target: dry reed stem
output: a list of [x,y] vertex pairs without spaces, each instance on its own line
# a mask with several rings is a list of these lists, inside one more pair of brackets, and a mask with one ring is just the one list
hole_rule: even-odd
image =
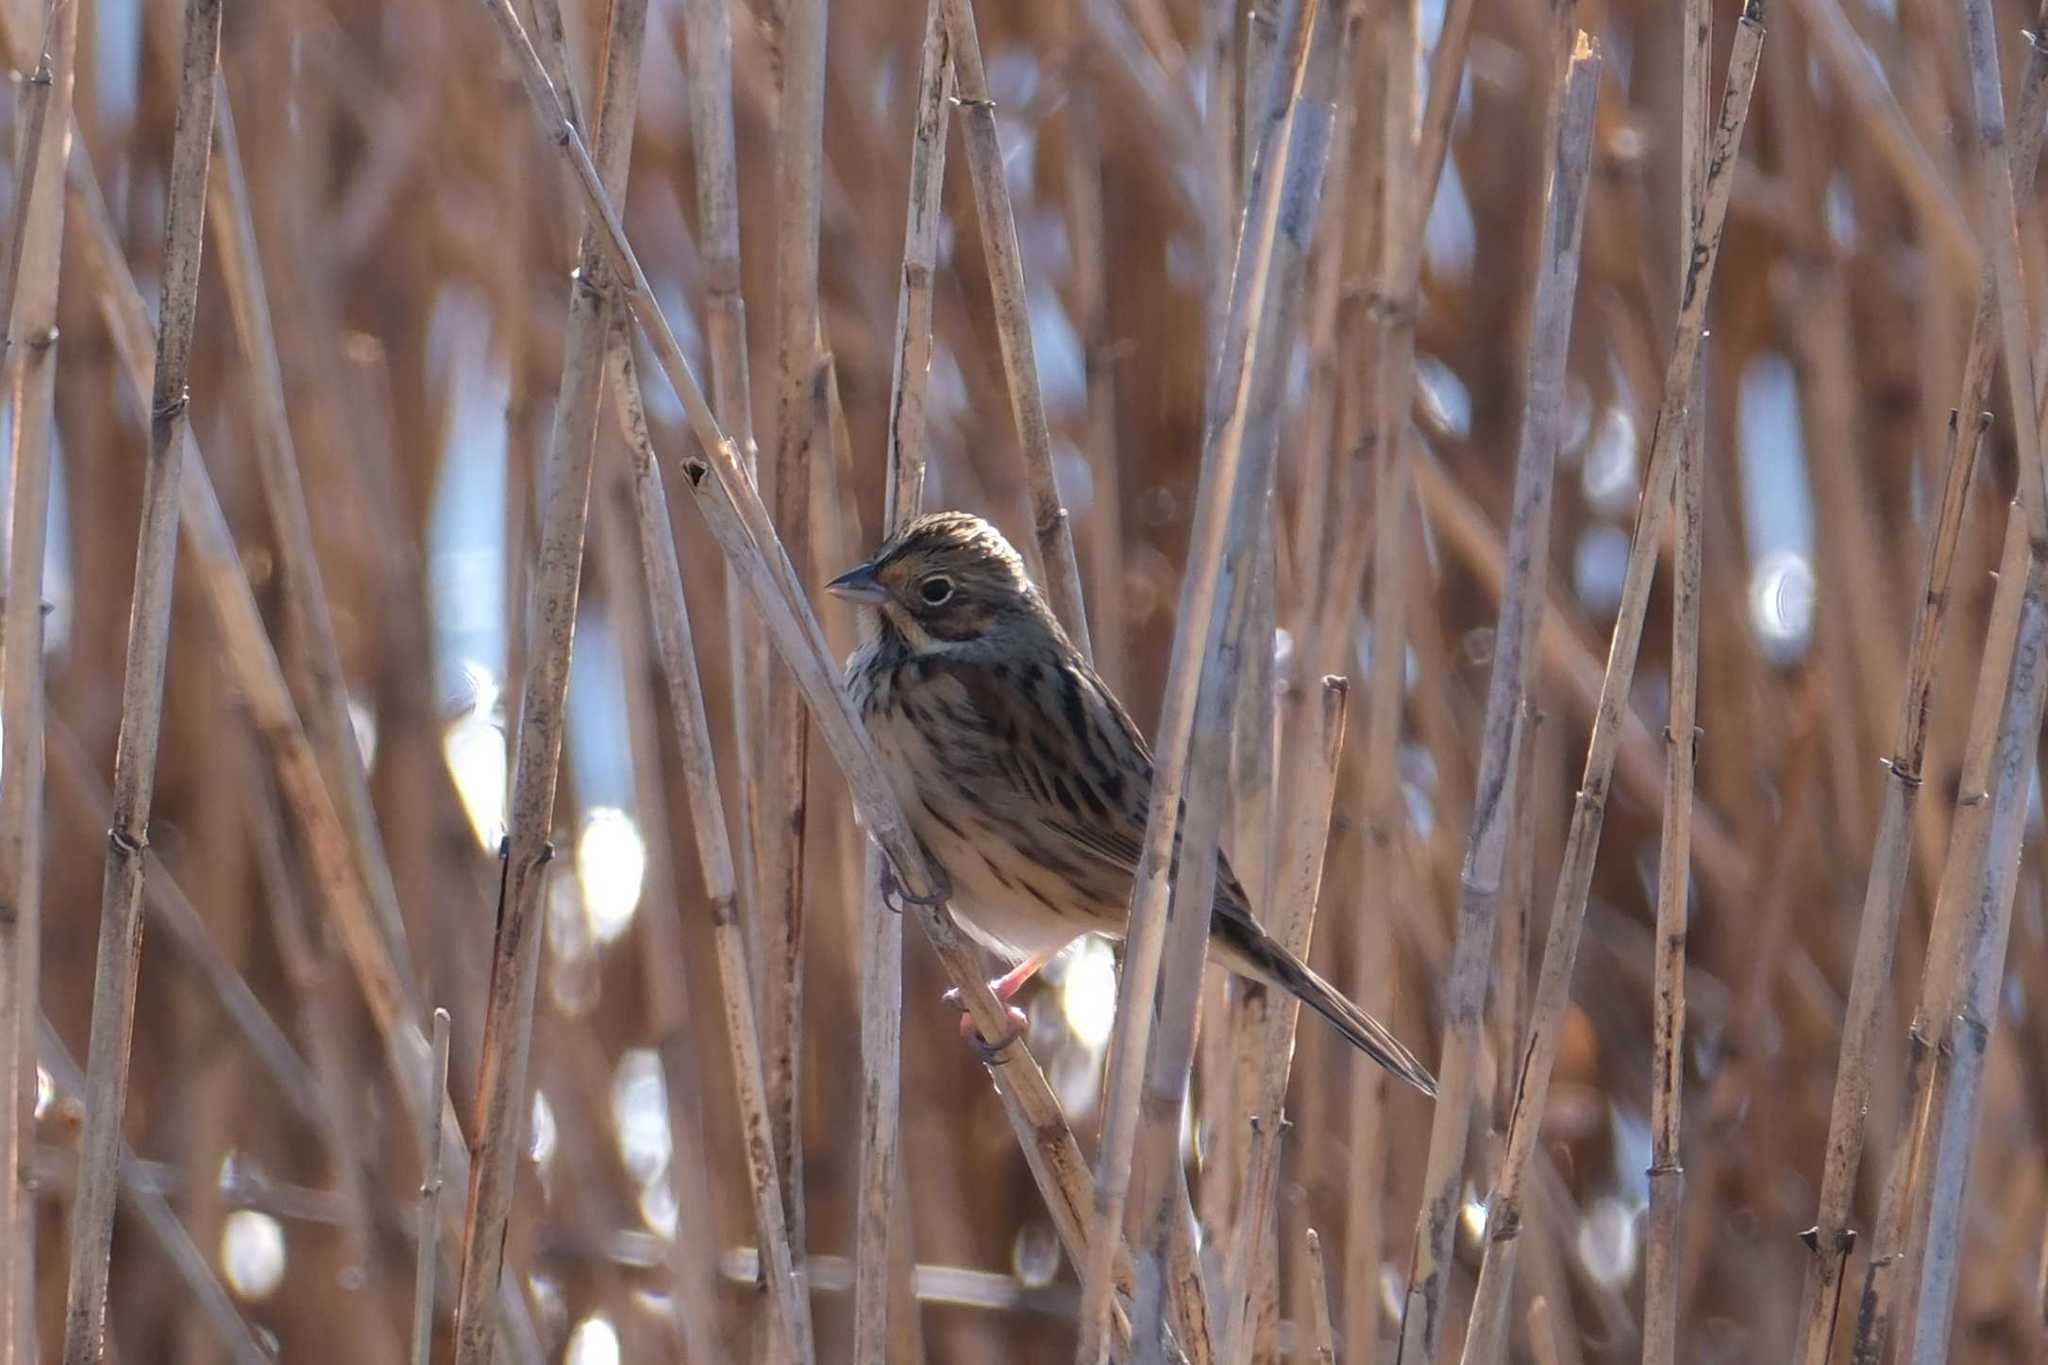
[[1060,497],[1052,457],[1050,429],[1040,386],[1027,291],[995,113],[976,30],[972,0],[941,0],[948,34],[964,144],[991,281],[995,319],[1031,506],[1033,537],[1027,549],[1037,582],[1045,586],[1051,607],[1084,657],[1092,657],[1092,645],[1067,511]]
[[[226,668],[241,692],[301,834],[316,880],[329,904],[367,1004],[383,1038],[402,1104],[413,1103],[430,1054],[378,927],[345,834],[295,710],[194,437],[186,430],[187,463],[180,489],[184,542],[221,638]],[[120,256],[114,233],[82,148],[74,147],[72,161],[73,212],[82,227],[81,255],[129,382],[141,394],[155,361],[142,297]],[[452,1110],[444,1112],[443,1124],[454,1125]]]
[[[1311,245],[1322,216],[1321,189],[1337,121],[1336,96],[1344,83],[1352,29],[1345,9],[1327,4],[1308,17],[1308,65],[1294,100],[1283,169],[1265,317],[1260,323],[1258,371],[1245,398],[1247,462],[1267,483],[1245,514],[1253,518],[1243,568],[1224,567],[1233,588],[1223,647],[1237,658],[1237,725],[1219,714],[1214,723],[1219,735],[1235,728],[1237,765],[1237,871],[1276,939],[1305,961],[1329,823],[1330,792],[1313,780],[1282,828],[1281,767],[1273,759],[1281,716],[1274,704],[1277,552],[1271,469],[1282,424],[1282,364],[1272,359],[1295,333]],[[1278,1233],[1270,1224],[1296,1009],[1263,984],[1240,983],[1236,1014],[1216,1022],[1235,1031],[1239,1050],[1229,1108],[1238,1113],[1251,1106],[1250,1128],[1234,1135],[1243,1152],[1222,1294],[1224,1360],[1242,1359],[1250,1344],[1251,1303],[1278,1274],[1271,1261]],[[1323,709],[1310,717],[1308,687],[1290,686],[1291,736],[1304,761],[1286,767],[1321,779],[1318,762],[1327,763],[1334,784],[1335,752],[1325,752],[1332,699],[1341,711],[1343,682],[1326,677],[1315,698]],[[1213,835],[1196,822],[1208,817],[1200,802],[1190,801],[1183,822],[1184,855],[1209,861]],[[1175,1035],[1162,1032],[1164,1070],[1154,1058],[1155,1124],[1179,1055]],[[1212,893],[1199,879],[1178,883],[1176,893],[1204,905]],[[1246,76],[1270,84],[1282,70],[1275,59]],[[1256,187],[1260,171],[1253,166],[1245,182]],[[1197,734],[1210,727],[1197,715]]]
[[[1419,184],[1427,190],[1414,205],[1419,215],[1413,231],[1421,237],[1448,157],[1452,122],[1458,110],[1476,0],[1446,0],[1437,40],[1430,52],[1429,79],[1417,130],[1416,170]],[[1552,21],[1576,8],[1572,5],[1553,9]]]
[[40,1013],[45,710],[43,572],[48,536],[58,286],[63,238],[64,152],[71,119],[77,5],[49,3],[38,61],[26,80],[16,112],[20,150],[0,326],[5,328],[5,377],[10,443],[3,638],[13,646],[0,654],[0,771],[10,775],[0,786],[0,1362],[27,1365],[36,1358],[36,1223],[30,1161],[36,1092],[36,1021]]
[[[1177,1123],[1214,886],[1221,781],[1191,784],[1191,746],[1204,678],[1217,668],[1227,634],[1217,633],[1219,609],[1255,538],[1270,484],[1271,443],[1247,449],[1246,427],[1256,417],[1252,399],[1263,391],[1261,365],[1278,369],[1266,347],[1267,295],[1280,232],[1292,130],[1306,75],[1317,0],[1291,0],[1286,12],[1285,52],[1264,112],[1233,280],[1230,313],[1221,348],[1188,559],[1155,748],[1155,766],[1144,842],[1135,879],[1111,1050],[1092,1222],[1095,1234],[1085,1267],[1077,1363],[1096,1365],[1106,1359],[1117,1230],[1132,1192],[1140,1113],[1167,1104],[1169,1144]],[[1178,1076],[1153,1068],[1176,1058],[1152,1055],[1154,1006],[1163,1004],[1161,1041],[1177,1044]],[[1166,1204],[1156,1196],[1137,1207],[1156,1222]],[[1150,1349],[1142,1321],[1133,1323],[1139,1351]],[[1229,674],[1213,702],[1227,708]],[[1153,1169],[1154,1190],[1166,1186],[1164,1169]],[[1170,895],[1181,903],[1178,922],[1169,915]],[[1295,230],[1305,233],[1314,220],[1312,210]],[[1140,1308],[1150,1297],[1141,1281]]]
[[[595,447],[595,430],[612,298],[609,265],[596,224],[586,225],[571,295],[562,371],[547,462],[538,559],[530,580],[529,613],[534,633],[520,697],[498,912],[477,1082],[471,1169],[456,1323],[457,1365],[490,1365],[497,1334],[489,1308],[497,1296],[524,1127],[530,1110],[527,1081],[540,961],[543,893],[554,849],[551,841]],[[644,0],[611,0],[602,77],[596,159],[609,191],[622,198],[627,182],[647,5]]]
[[371,798],[365,766],[354,728],[335,629],[318,558],[287,406],[282,368],[230,103],[223,90],[216,103],[218,151],[208,191],[208,220],[238,344],[250,371],[256,420],[255,461],[278,550],[290,637],[304,654],[302,679],[310,692],[300,709],[304,726],[350,838],[375,917],[407,999],[419,998],[397,892]]
[[[239,1365],[276,1365],[215,1274],[206,1253],[195,1245],[166,1198],[141,1176],[142,1165],[124,1140],[117,1145],[119,1179],[128,1203],[174,1271],[190,1291],[228,1359]],[[39,1023],[39,1053],[57,1088],[77,1096],[85,1095],[88,1082],[45,1017]]]
[[2048,493],[2044,493],[2036,390],[2015,201],[1993,16],[1987,0],[1970,0],[1964,11],[1992,263],[1995,269],[2001,337],[2023,502],[2032,494],[2028,569],[1988,796],[1993,806],[1969,907],[1955,902],[1953,937],[1945,943],[1939,927],[1947,907],[1939,904],[1922,991],[1928,1019],[1940,1019],[1941,1036],[1931,1067],[1920,1070],[1926,1092],[1908,1095],[1916,1118],[1912,1149],[1919,1154],[1908,1181],[1918,1181],[1932,1164],[1918,1249],[1919,1289],[1914,1308],[1912,1358],[1919,1365],[1945,1359],[1960,1249],[1961,1196],[1969,1165],[1977,1092],[2002,973],[2042,708],[2048,661],[2043,659],[2044,591],[2048,591]]
[[[1684,1061],[1686,950],[1691,901],[1691,852],[1697,763],[1706,391],[1703,373],[1696,372],[1674,487],[1673,615],[1668,718],[1664,734],[1667,756],[1666,790],[1660,831],[1653,970],[1650,1116],[1652,1147],[1649,1170],[1643,1318],[1643,1365],[1673,1365],[1676,1359],[1680,1288],[1679,1234],[1686,1184],[1680,1149]],[[1697,226],[1703,213],[1711,112],[1712,10],[1707,0],[1688,0],[1681,23],[1680,261],[1689,262],[1697,245]]]
[[[982,976],[981,963],[935,892],[940,884],[926,862],[832,665],[821,631],[732,442],[720,428],[633,251],[581,137],[563,115],[562,107],[507,0],[489,0],[488,7],[507,41],[544,137],[570,162],[587,205],[602,220],[607,247],[625,276],[619,284],[682,407],[703,456],[683,461],[685,479],[729,563],[738,569],[780,655],[796,670],[820,731],[848,783],[863,821],[887,855],[942,964],[983,1037],[1005,1037],[1007,1017]],[[1008,1118],[1070,1256],[1081,1260],[1086,1243],[1087,1167],[1042,1072],[1019,1039],[993,1051],[989,1064]],[[1119,1257],[1118,1281],[1128,1285],[1131,1272]]]
[[809,1311],[796,1283],[795,1252],[790,1243],[771,1135],[772,1120],[742,912],[743,903],[725,814],[665,486],[655,457],[632,368],[627,319],[615,315],[608,364],[610,389],[633,463],[636,522],[657,664],[666,690],[673,736],[681,763],[705,896],[710,910],[730,1061],[739,1106],[757,1234],[768,1249],[767,1289],[772,1313],[785,1323],[784,1340],[801,1340]]
[[[824,0],[786,0],[771,11],[770,44],[778,88],[774,153],[776,381],[772,478],[768,485],[776,530],[801,577],[814,571],[812,472],[825,433],[818,424],[826,370],[820,342],[818,283],[826,29]],[[810,725],[800,694],[786,667],[773,663],[751,681],[764,695],[753,841],[760,891],[753,905],[757,1005],[782,1206],[800,1275],[807,1240],[799,1115]],[[784,1341],[774,1349],[808,1356],[811,1348]]]
[[1542,628],[1549,565],[1554,479],[1591,166],[1601,54],[1588,35],[1580,33],[1554,100],[1554,150],[1539,249],[1529,345],[1529,366],[1506,552],[1508,569],[1488,686],[1467,852],[1459,880],[1459,922],[1450,968],[1444,984],[1444,1040],[1421,1210],[1418,1214],[1403,1331],[1403,1352],[1413,1346],[1419,1360],[1434,1361],[1441,1346],[1446,1298],[1477,1080],[1487,988],[1495,958],[1495,938],[1518,803],[1531,798],[1517,791],[1521,715],[1535,677],[1535,640]]
[[[1272,1197],[1276,1177],[1285,1098],[1293,1056],[1299,1004],[1291,998],[1274,1002],[1259,1021],[1264,1027],[1257,1039],[1264,1060],[1255,1094],[1241,1097],[1254,1105],[1229,1273],[1225,1280],[1228,1295],[1226,1360],[1247,1361],[1250,1343],[1245,1331],[1256,1277],[1272,1271],[1259,1253],[1273,1212]],[[1274,902],[1270,932],[1283,947],[1307,962],[1321,886],[1345,728],[1346,679],[1328,675],[1322,679],[1312,729],[1296,741],[1309,756],[1305,771],[1289,779],[1294,798],[1293,818],[1284,843],[1287,856],[1275,875],[1287,877]]]
[[66,1365],[89,1365],[105,1358],[107,1349],[107,1284],[141,946],[141,905],[171,619],[171,585],[177,544],[179,485],[189,423],[188,375],[195,323],[215,98],[221,16],[220,0],[188,0],[177,121],[167,193],[158,340],[150,428],[114,778],[113,823],[108,837],[95,976],[79,1180],[71,1224],[63,1354]]
[[1312,1228],[1305,1233],[1309,1267],[1311,1271],[1310,1293],[1313,1312],[1313,1365],[1336,1365],[1337,1360],[1323,1249],[1318,1232]]
[[[897,1216],[902,1174],[899,1151],[902,1075],[902,916],[891,912],[881,893],[884,866],[879,848],[867,843],[861,884],[860,967],[861,1051],[863,1079],[855,1253],[856,1274],[853,1355],[856,1365],[885,1365],[890,1358],[892,1273],[899,1259],[892,1245],[905,1221]],[[922,507],[926,472],[927,396],[933,350],[932,291],[940,222],[952,69],[942,0],[928,0],[915,101],[902,270],[887,436],[883,540],[891,536]]]
[[[640,827],[656,831],[672,830],[656,682],[667,675],[656,644],[653,576],[644,571],[648,556],[639,522],[641,456],[629,436],[597,490],[598,544],[619,663],[628,741],[632,748],[632,805]],[[663,1079],[664,1110],[670,1131],[669,1186],[677,1211],[694,1210],[707,1221],[715,1207],[703,1115],[702,1072],[690,1001],[688,953],[681,914],[658,909],[641,918],[648,1022]],[[722,1362],[714,1254],[708,1238],[680,1230],[667,1241],[671,1316],[689,1361]],[[675,853],[668,839],[650,840],[643,906],[679,907]],[[607,391],[612,366],[623,357],[631,339],[630,320],[614,308],[607,357]],[[671,556],[674,552],[664,509],[661,525]],[[653,495],[665,497],[656,476]]]
[[1098,153],[1103,132],[1095,86],[1085,82],[1069,93],[1067,110],[1066,221],[1072,259],[1069,308],[1083,345],[1086,393],[1084,452],[1089,464],[1093,510],[1084,528],[1088,538],[1092,582],[1085,598],[1095,619],[1091,633],[1095,667],[1115,687],[1127,683],[1129,638],[1125,597],[1125,542],[1121,524],[1122,499],[1117,431],[1117,376],[1119,349],[1115,319],[1109,309],[1109,254],[1104,217],[1104,168]]
[[[1885,1185],[1859,1309],[1853,1359],[1881,1359],[1901,1317],[1912,1323],[1911,1290],[1919,1280],[1901,1273],[1927,1250],[1912,1234],[1938,1212],[1922,1203],[1936,1188],[1923,1182],[1932,1140],[1941,1164],[1954,1160],[1939,1145],[1956,1139],[1947,1126],[1970,1115],[1949,1110],[1953,1075],[1948,1055],[1929,1055],[1933,1046],[1956,1047],[1957,998],[1973,955],[1963,936],[1998,939],[2000,958],[2012,890],[1997,891],[2000,870],[1991,857],[1998,818],[1998,725],[2011,703],[2008,678],[2025,620],[2027,595],[2038,590],[2039,547],[2048,543],[2048,497],[2043,494],[2037,402],[2018,249],[2013,176],[1989,17],[1973,5],[1966,12],[1979,149],[1984,165],[1987,225],[1993,240],[1986,285],[1994,296],[2017,447],[2019,496],[2012,510],[1972,716],[1947,862],[1943,869],[1918,1006],[1909,1037],[1904,1129]],[[1945,1282],[1953,1267],[1921,1265],[1933,1284]],[[1945,1328],[1949,1302],[1943,1291],[1937,1313]],[[1987,384],[1991,355],[1987,328],[1983,376]],[[1986,323],[1986,298],[1980,300],[1980,326]],[[1965,1086],[1975,1087],[1966,1061]],[[1916,1353],[1926,1339],[1916,1333]]]
[[902,918],[889,907],[881,889],[885,863],[878,847],[867,845],[863,870],[861,985],[861,1052],[863,1080],[859,1138],[860,1184],[856,1219],[855,1310],[852,1344],[855,1365],[887,1365],[892,1347],[890,1318],[895,1239],[903,1231],[897,1213],[902,1187],[899,1142],[902,1089]]
[[442,1187],[443,1134],[438,1119],[446,1092],[449,1061],[451,1016],[445,1008],[436,1008],[432,1017],[432,1056],[430,1087],[416,1111],[426,1118],[419,1134],[422,1168],[415,1236],[416,1259],[411,1346],[412,1365],[429,1365],[438,1264],[439,1199]]
[[1675,463],[1685,436],[1704,323],[1741,138],[1762,46],[1761,3],[1749,0],[1737,30],[1702,194],[1703,207],[1685,282],[1619,605],[1601,697],[1559,877],[1503,1161],[1489,1202],[1488,1241],[1463,1355],[1466,1365],[1479,1365],[1500,1358],[1522,1216],[1523,1190],[1555,1062],[1616,753],[1621,714],[1632,683],[1655,564],[1670,504]]
[[[703,322],[712,386],[712,404],[721,425],[733,438],[740,461],[751,479],[756,469],[745,305],[742,285],[741,234],[733,102],[733,47],[730,6],[722,0],[686,0],[684,7],[685,57],[698,214],[698,241],[704,272]],[[745,608],[745,590],[736,567],[729,565],[723,582],[728,626],[728,674],[737,788],[742,806],[738,829],[738,890],[748,907],[759,903],[754,834],[760,819],[755,774],[758,762],[754,747],[757,680],[768,675],[767,643],[757,616]]]
[[1842,1288],[1856,1237],[1849,1223],[1871,1092],[1872,1047],[1880,1011],[1887,994],[1910,866],[1912,816],[1923,782],[1929,704],[1970,476],[1989,415],[1972,422],[1968,443],[1950,441],[1942,493],[1926,549],[1907,663],[1907,678],[1892,754],[1885,760],[1886,776],[1878,836],[1871,861],[1844,1020],[1816,1223],[1803,1237],[1812,1252],[1800,1309],[1800,1352],[1807,1365],[1824,1365],[1832,1356]]
[[884,539],[922,507],[926,469],[927,403],[933,351],[932,295],[942,217],[942,195],[953,72],[942,0],[928,0],[915,101],[901,280],[898,301],[893,373],[888,413],[884,523]]
[[1927,1077],[1940,1016],[1929,998],[1943,987],[1942,966],[1953,960],[1955,906],[1970,895],[1970,886],[1983,862],[1988,836],[1998,723],[2017,642],[2034,537],[2027,530],[2037,512],[2025,505],[2026,479],[2021,479],[2022,497],[2011,503],[1971,711],[1947,859],[1942,869],[1920,998],[1906,1038],[1907,1068],[1896,1137],[1881,1194],[1861,1291],[1850,1359],[1861,1365],[1874,1365],[1886,1357],[1897,1312],[1901,1281],[1913,1249],[1907,1243],[1912,1191],[1922,1154]]
[[[1504,1059],[1513,1056],[1527,1024],[1527,969],[1530,902],[1533,898],[1535,847],[1535,818],[1540,805],[1533,789],[1535,740],[1544,717],[1525,700],[1517,709],[1513,738],[1516,791],[1523,797],[1514,804],[1496,934],[1495,976],[1490,995],[1494,1056]],[[1508,1065],[1496,1065],[1494,1093],[1489,1099],[1489,1124],[1492,1131],[1503,1131],[1512,1106],[1513,1074]]]
[[2038,543],[2029,561],[2028,584],[2022,600],[2018,636],[2000,724],[1989,836],[1967,923],[1960,927],[1953,963],[1929,962],[1929,976],[1942,967],[1951,978],[1950,1013],[1945,1016],[1925,1095],[1910,1097],[1925,1129],[1923,1169],[1931,1165],[1925,1222],[1918,1228],[1916,1257],[1921,1279],[1912,1322],[1911,1360],[1917,1365],[1940,1365],[1949,1358],[1950,1321],[1961,1256],[1961,1201],[1971,1161],[1978,1093],[2001,987],[2032,775],[2048,685],[2048,564]]
[[[1351,470],[1360,500],[1370,499],[1371,535],[1347,538],[1354,555],[1341,558],[1337,590],[1323,593],[1330,612],[1316,636],[1326,650],[1352,635],[1351,585],[1370,559],[1371,587],[1367,603],[1370,645],[1359,813],[1362,832],[1358,877],[1367,888],[1402,887],[1406,815],[1398,774],[1408,632],[1406,620],[1414,562],[1413,435],[1407,411],[1414,382],[1415,313],[1419,303],[1420,232],[1432,194],[1418,183],[1417,157],[1419,6],[1411,0],[1384,7],[1378,39],[1382,96],[1377,132],[1366,158],[1379,191],[1361,328],[1364,376],[1345,385],[1357,391],[1356,411],[1343,421],[1347,448],[1357,445],[1365,456]],[[1359,1058],[1350,1060],[1350,1137],[1369,1178],[1353,1181],[1347,1219],[1347,1305],[1364,1309],[1347,1329],[1360,1339],[1376,1341],[1380,1294],[1380,1226],[1386,1198],[1381,1185],[1391,1145],[1386,1133],[1390,1086]],[[1364,929],[1356,936],[1354,976],[1366,1008],[1393,963],[1393,930]]]

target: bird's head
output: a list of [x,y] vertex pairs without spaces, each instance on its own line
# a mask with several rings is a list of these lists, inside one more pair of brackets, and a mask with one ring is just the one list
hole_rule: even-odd
[[827,583],[827,590],[866,609],[862,616],[874,626],[892,628],[915,653],[950,652],[984,640],[1001,631],[1029,630],[1051,621],[1026,572],[1021,557],[999,531],[979,517],[959,511],[925,514],[907,523],[868,560]]

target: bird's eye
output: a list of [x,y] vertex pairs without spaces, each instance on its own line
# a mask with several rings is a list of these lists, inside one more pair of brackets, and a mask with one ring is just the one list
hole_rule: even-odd
[[942,575],[933,575],[923,580],[919,586],[919,594],[925,604],[934,607],[942,605],[952,597],[955,587],[950,579]]

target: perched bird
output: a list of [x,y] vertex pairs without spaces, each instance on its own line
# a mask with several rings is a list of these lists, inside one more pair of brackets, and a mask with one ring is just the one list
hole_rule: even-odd
[[[846,683],[896,787],[913,830],[949,884],[951,900],[972,934],[1017,966],[990,987],[1005,1002],[1067,943],[1088,931],[1113,936],[1124,932],[1154,776],[1150,749],[1123,707],[1072,644],[1005,538],[982,518],[943,511],[913,519],[866,561],[828,583],[828,591],[861,606],[862,641],[847,663]],[[1433,1096],[1431,1075],[1393,1035],[1272,938],[1256,921],[1246,893],[1220,854],[1209,952],[1232,972],[1287,991],[1333,1023],[1351,1043],[1400,1078]]]

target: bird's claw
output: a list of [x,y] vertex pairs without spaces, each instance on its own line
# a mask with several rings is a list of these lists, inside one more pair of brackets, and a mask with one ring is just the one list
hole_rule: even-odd
[[881,888],[885,904],[900,915],[905,905],[936,909],[943,906],[949,901],[951,894],[950,884],[943,871],[929,864],[935,883],[933,892],[927,896],[917,896],[903,886],[892,862],[885,857],[882,861]]

